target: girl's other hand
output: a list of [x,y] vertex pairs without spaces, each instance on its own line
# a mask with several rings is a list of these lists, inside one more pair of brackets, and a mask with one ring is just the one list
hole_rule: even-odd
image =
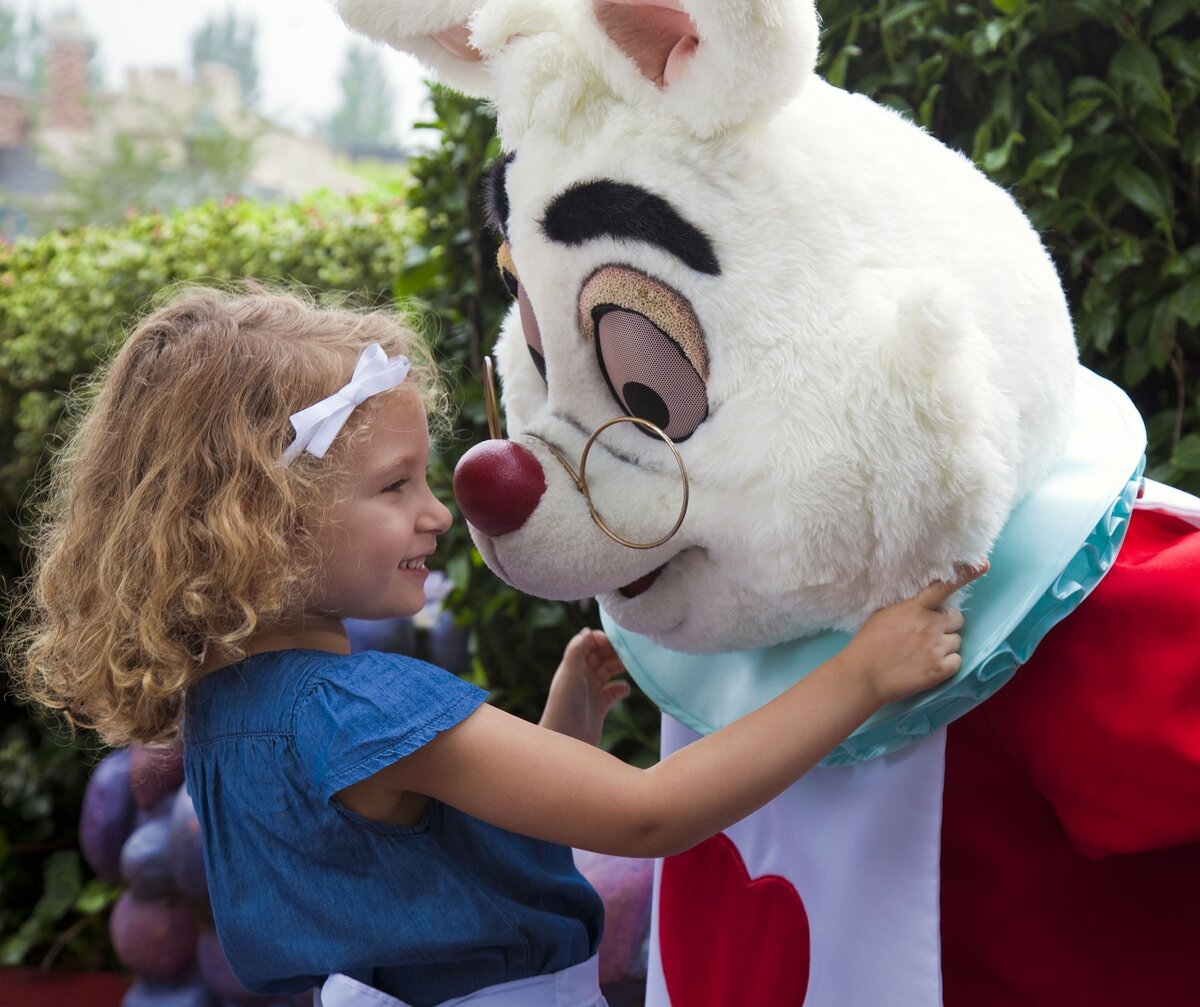
[[955,608],[945,612],[941,608],[955,593],[987,571],[989,563],[985,560],[976,566],[963,568],[957,578],[952,582],[935,581],[912,598],[877,611],[863,625],[839,657],[849,662],[856,673],[863,674],[868,689],[880,705],[886,705],[932,687],[952,677],[961,669],[959,629],[963,626],[963,614]]
[[545,708],[540,725],[596,746],[599,742],[605,718],[611,708],[630,693],[629,681],[616,679],[625,669],[606,635],[599,630],[583,629],[569,642],[551,684]]

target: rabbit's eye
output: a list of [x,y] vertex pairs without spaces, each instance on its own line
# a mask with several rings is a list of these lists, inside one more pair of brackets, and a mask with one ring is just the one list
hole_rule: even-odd
[[497,264],[503,281],[511,296],[517,301],[523,331],[530,354],[535,366],[545,382],[546,376],[546,367],[544,350],[537,320],[527,294],[520,280],[507,242],[503,242],[497,254]]
[[600,367],[614,398],[626,414],[644,419],[661,428],[672,440],[681,441],[692,435],[709,413],[706,383],[708,363],[704,340],[694,313],[685,299],[671,288],[627,266],[609,266],[597,272],[582,288],[580,308],[586,314]]
[[546,378],[546,368],[545,355],[539,326],[526,290],[518,281],[516,294],[522,327],[529,352],[537,369],[545,382]]

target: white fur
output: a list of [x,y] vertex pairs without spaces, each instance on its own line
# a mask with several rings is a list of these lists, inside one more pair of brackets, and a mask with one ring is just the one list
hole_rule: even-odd
[[[517,154],[508,171],[509,247],[540,324],[549,385],[533,369],[516,312],[506,322],[498,349],[510,434],[536,454],[547,473],[548,490],[525,526],[496,540],[474,533],[488,563],[512,584],[535,595],[564,598],[598,594],[618,623],[676,649],[697,652],[763,645],[827,627],[852,628],[871,611],[986,553],[1015,503],[1048,471],[1064,446],[1076,365],[1074,340],[1062,290],[1044,247],[1012,200],[966,161],[894,113],[810,76],[816,22],[811,3],[684,1],[703,38],[692,66],[666,90],[656,88],[607,37],[584,0],[488,0],[475,17],[473,41],[487,57],[504,146]],[[631,551],[607,539],[589,519],[583,497],[538,437],[576,461],[588,431],[620,412],[601,376],[590,337],[576,322],[579,289],[597,267],[628,264],[671,286],[693,306],[705,334],[710,363],[709,418],[679,448],[688,466],[692,504],[676,538],[650,552]],[[604,239],[569,249],[548,241],[539,225],[549,201],[571,184],[598,178],[638,185],[661,196],[714,243],[722,274],[705,276],[650,245]],[[672,463],[661,445],[625,425],[611,431],[589,460],[589,480],[612,522],[651,538],[671,525],[678,506]],[[670,560],[647,593],[628,600],[614,590]],[[796,81],[787,75],[785,51],[804,69]]]
[[465,61],[454,56],[432,38],[434,34],[469,22],[484,0],[412,0],[403,4],[365,0],[335,0],[338,12],[348,26],[361,33],[415,56],[424,66],[460,91],[479,97],[488,97],[491,84],[485,63]]

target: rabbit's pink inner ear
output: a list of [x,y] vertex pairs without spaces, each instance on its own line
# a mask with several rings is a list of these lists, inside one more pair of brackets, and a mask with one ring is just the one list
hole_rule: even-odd
[[471,45],[469,40],[470,30],[466,23],[435,33],[432,37],[436,42],[453,55],[461,59],[474,62],[482,59],[481,53]]
[[685,68],[699,45],[699,37],[695,24],[675,0],[592,0],[596,17],[612,41],[635,62],[642,74],[660,87],[669,86]]

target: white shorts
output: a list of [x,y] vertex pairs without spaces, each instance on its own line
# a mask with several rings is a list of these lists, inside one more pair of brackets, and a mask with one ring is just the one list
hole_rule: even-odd
[[[494,985],[442,1003],[438,1007],[558,1007],[608,1007],[598,983],[598,958],[594,956],[589,960],[556,973]],[[342,974],[336,974],[329,977],[318,994],[314,994],[314,1007],[411,1007],[407,1003]]]

